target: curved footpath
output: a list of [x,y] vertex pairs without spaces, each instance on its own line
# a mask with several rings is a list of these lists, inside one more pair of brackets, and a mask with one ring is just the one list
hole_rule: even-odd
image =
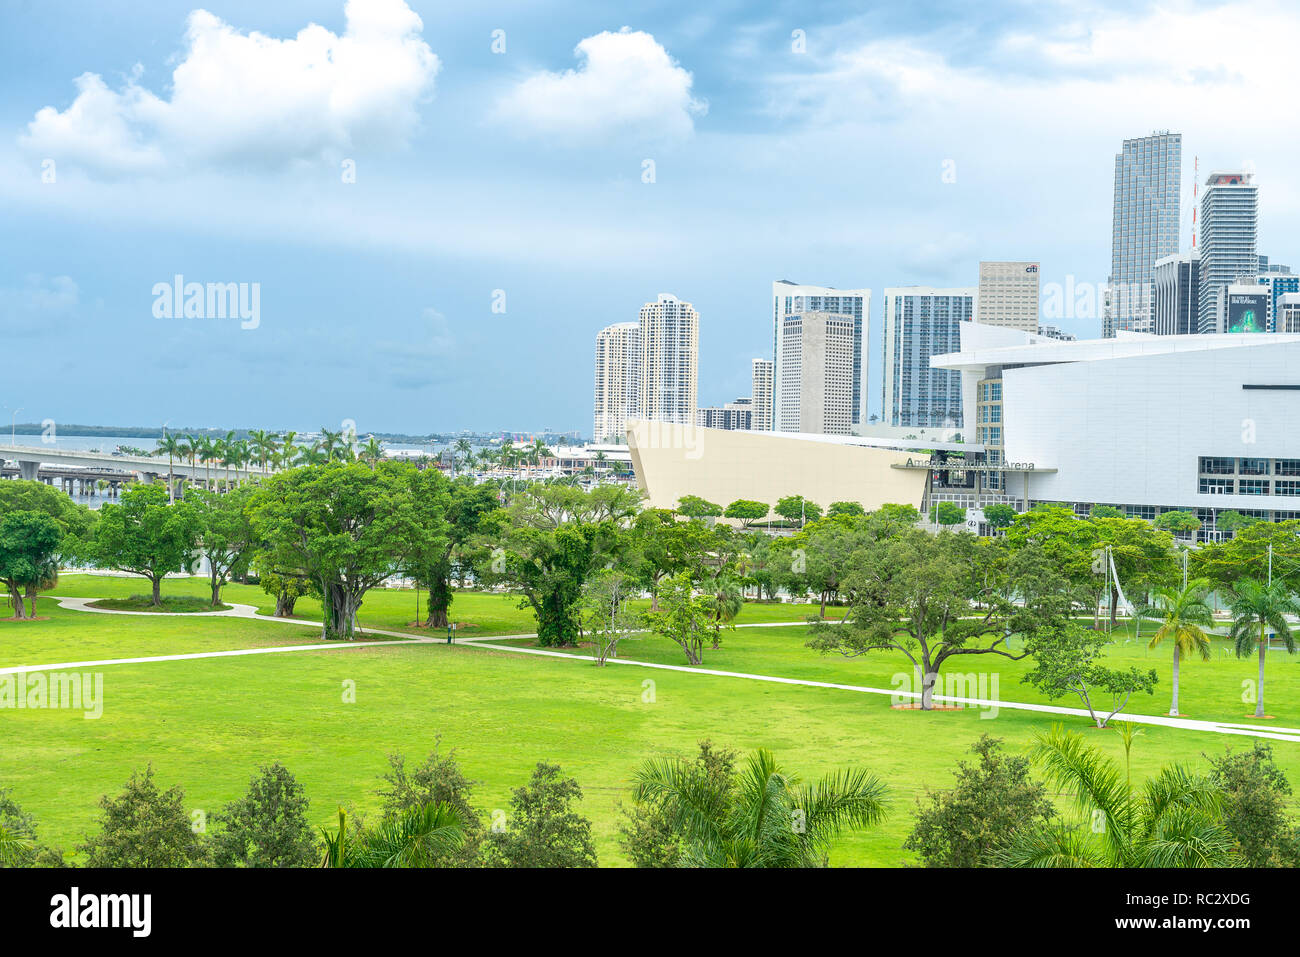
[[[394,641],[337,642],[62,663],[0,667],[0,675],[40,671],[69,670],[116,665],[310,651],[335,651],[394,646]],[[640,661],[622,658],[608,658],[608,664],[879,695],[918,699],[921,693],[889,689]],[[1300,743],[1300,729],[1121,712],[1113,720],[1230,735],[1236,735]],[[234,603],[228,611],[159,613],[90,608],[88,603],[102,599],[46,596],[68,609],[104,614],[141,615],[162,615],[178,617],[234,617],[311,627],[312,623],[299,619],[260,615],[254,606]],[[991,710],[1003,709],[1088,718],[1090,713],[1083,709],[1051,705],[934,694],[935,701]],[[594,656],[496,644],[504,640],[535,638],[535,633],[474,638],[453,639],[453,644],[493,651],[502,651],[584,662],[594,662]],[[445,644],[444,638],[412,636],[402,632],[366,628],[367,633],[402,639],[402,644]],[[735,626],[739,628],[782,627],[799,622],[770,622]]]

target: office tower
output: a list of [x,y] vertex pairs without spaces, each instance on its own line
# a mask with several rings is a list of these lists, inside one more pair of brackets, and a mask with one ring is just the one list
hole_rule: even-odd
[[757,431],[771,431],[773,427],[773,361],[754,357],[752,361],[752,382],[751,391],[753,415],[750,428]]
[[1117,329],[1152,331],[1152,269],[1156,261],[1177,253],[1180,210],[1181,134],[1164,132],[1123,141],[1122,151],[1115,156],[1112,240],[1112,264],[1109,283],[1112,293],[1112,308],[1104,329],[1104,336],[1113,337]]
[[1199,283],[1198,331],[1205,333],[1225,331],[1227,318],[1226,288],[1237,279],[1256,276],[1258,269],[1257,235],[1258,219],[1258,192],[1253,173],[1242,171],[1213,171],[1207,178],[1201,200],[1199,231],[1200,274]]
[[1154,332],[1159,335],[1180,335],[1197,333],[1199,326],[1199,253],[1194,250],[1159,259],[1153,267],[1154,300],[1153,311]]
[[979,267],[979,282],[975,321],[983,324],[1023,330],[1037,333],[1039,325],[1039,264],[1032,262],[981,261]]
[[787,313],[782,322],[781,366],[778,380],[780,392],[776,427],[777,431],[841,435],[851,434],[853,421],[853,386],[855,321],[851,315],[839,315],[821,311]]
[[867,419],[867,398],[870,289],[839,290],[829,287],[796,284],[786,280],[773,282],[773,349],[774,371],[773,393],[774,401],[773,417],[774,427],[781,421],[782,395],[781,381],[783,320],[786,316],[795,313],[818,311],[853,317],[854,323],[853,359],[852,424],[865,423]]
[[707,407],[696,409],[696,426],[728,430],[752,430],[753,412],[752,397],[739,397],[732,402],[726,403],[721,407]]
[[885,425],[950,428],[962,427],[961,373],[929,367],[931,356],[960,351],[960,325],[973,319],[978,289],[972,287],[941,289],[914,286],[885,289],[883,420]]
[[626,442],[626,420],[638,417],[640,381],[640,329],[636,322],[613,324],[601,330],[596,336],[593,440],[598,443],[611,442],[621,444]]
[[655,302],[645,304],[640,311],[640,381],[638,413],[643,419],[687,425],[694,425],[697,405],[699,317],[692,305],[662,292]]

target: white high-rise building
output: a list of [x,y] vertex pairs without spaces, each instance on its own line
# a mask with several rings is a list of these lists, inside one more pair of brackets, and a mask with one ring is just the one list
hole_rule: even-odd
[[640,313],[640,380],[638,417],[648,420],[694,426],[697,414],[699,315],[690,303],[681,301],[671,294],[660,293],[656,301],[643,306]]
[[752,361],[752,383],[751,390],[752,406],[751,429],[758,431],[771,431],[773,427],[773,361],[754,357]]
[[983,324],[1016,329],[1036,333],[1039,327],[1039,263],[1032,262],[981,261],[979,265],[979,279],[976,321]]
[[885,425],[948,428],[961,428],[963,415],[960,374],[930,366],[930,357],[960,351],[960,328],[974,317],[978,287],[940,289],[928,287],[912,286],[885,289],[883,420]]
[[789,313],[783,320],[782,337],[778,431],[836,435],[852,434],[853,410],[853,355],[855,323],[853,317],[820,311]]
[[626,444],[625,426],[628,419],[638,417],[639,410],[641,341],[639,325],[634,322],[613,324],[601,330],[596,336],[593,440],[597,443],[612,442],[619,444]]
[[1255,276],[1258,271],[1257,231],[1258,227],[1258,192],[1253,173],[1242,171],[1213,171],[1207,178],[1201,200],[1201,217],[1199,227],[1200,248],[1198,331],[1203,334],[1227,331],[1227,287],[1236,280]]
[[839,290],[831,287],[798,284],[785,280],[773,282],[773,422],[778,429],[781,420],[783,391],[781,386],[783,319],[790,314],[817,311],[852,317],[854,324],[852,387],[852,424],[866,423],[867,419],[867,384],[869,349],[869,310],[872,291],[868,289]]

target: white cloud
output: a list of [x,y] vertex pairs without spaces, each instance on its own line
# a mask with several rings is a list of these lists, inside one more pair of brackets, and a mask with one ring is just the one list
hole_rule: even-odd
[[340,35],[311,23],[291,39],[278,39],[256,32],[242,33],[205,10],[193,10],[188,19],[185,50],[172,75],[171,98],[165,100],[141,85],[139,66],[120,91],[111,90],[99,75],[87,73],[75,80],[79,95],[64,112],[48,106],[38,112],[18,141],[27,152],[114,174],[149,172],[176,165],[234,164],[275,165],[343,156],[351,149],[401,144],[418,121],[417,104],[431,89],[440,61],[421,37],[422,21],[402,0],[346,0],[346,30]]
[[498,102],[493,118],[522,134],[587,140],[614,131],[645,139],[680,138],[693,132],[694,118],[707,112],[707,103],[692,96],[692,74],[677,64],[652,35],[625,27],[617,33],[606,31],[582,40],[574,50],[580,67],[562,72],[540,72],[525,78]]

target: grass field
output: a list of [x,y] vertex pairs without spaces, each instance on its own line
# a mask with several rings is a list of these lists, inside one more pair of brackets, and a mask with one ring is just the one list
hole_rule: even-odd
[[[40,823],[42,838],[71,849],[96,821],[98,796],[119,791],[132,769],[153,761],[161,783],[185,786],[188,807],[212,811],[242,793],[257,765],[282,760],[306,787],[315,822],[327,824],[339,803],[372,810],[389,751],[421,760],[441,732],[444,747],[456,747],[465,773],[477,781],[476,803],[487,811],[507,807],[510,789],[524,783],[537,760],[556,761],[584,787],[584,812],[593,820],[602,864],[625,864],[615,839],[619,809],[638,761],[653,754],[687,753],[704,737],[743,751],[769,746],[787,767],[811,778],[844,765],[864,765],[890,784],[892,813],[881,827],[843,839],[832,851],[832,864],[889,866],[910,862],[902,847],[917,794],[951,784],[951,770],[982,732],[1020,749],[1055,720],[1050,716],[1003,709],[992,719],[975,710],[928,713],[890,710],[887,697],[626,666],[595,667],[588,662],[526,655],[513,651],[395,641],[384,647],[105,666],[105,712],[95,721],[71,711],[1,710],[0,784]],[[317,627],[223,618],[117,616],[65,610],[42,598],[38,611],[47,621],[0,624],[0,666],[311,643]],[[806,627],[794,626],[728,631],[719,650],[706,650],[704,667],[884,687],[908,665],[902,656],[877,655],[850,661],[805,649]],[[1240,682],[1254,676],[1254,663],[1220,656],[1182,668],[1181,706],[1194,717],[1246,722]],[[1205,765],[1205,755],[1251,744],[1247,738],[1149,726],[1134,746],[1134,778],[1140,780],[1169,760]],[[483,635],[532,632],[532,617],[509,596],[461,594],[453,618],[478,624]],[[1282,653],[1270,653],[1267,700],[1278,725],[1300,726],[1300,664]],[[1117,643],[1112,656],[1159,670],[1162,679],[1155,696],[1135,703],[1132,710],[1159,714],[1168,708],[1168,655]],[[414,594],[393,591],[367,597],[362,624],[385,628],[414,618]],[[1042,701],[1020,678],[1025,664],[989,656],[965,662],[966,670],[998,673],[1002,699]],[[66,575],[56,594],[126,598],[142,591],[140,580]],[[660,639],[634,638],[621,644],[621,657],[682,664],[680,651]],[[750,605],[740,620],[801,620],[810,607]],[[1294,784],[1300,784],[1300,746],[1273,741],[1276,759]],[[1088,730],[1086,720],[1066,719],[1117,759],[1123,752],[1116,732]],[[261,589],[232,586],[224,599],[267,607]],[[204,594],[202,580],[168,580],[163,594]],[[355,682],[356,703],[344,703],[344,682]],[[646,679],[654,680],[653,700],[646,700]]]

